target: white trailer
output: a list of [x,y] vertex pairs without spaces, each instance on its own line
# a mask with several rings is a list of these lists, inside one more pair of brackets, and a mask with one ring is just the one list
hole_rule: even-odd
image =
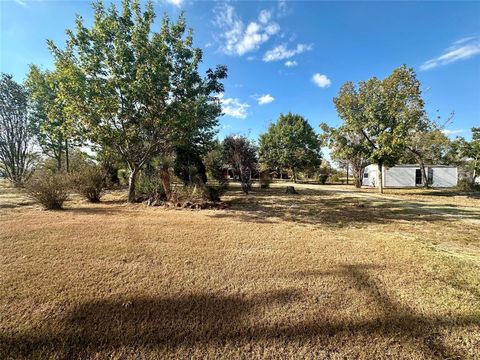
[[[420,166],[415,164],[408,164],[404,165],[397,165],[389,168],[384,166],[382,170],[383,182],[384,188],[406,188],[423,187],[423,183],[422,174]],[[435,188],[447,188],[456,186],[458,177],[457,167],[445,165],[426,165],[425,168],[427,175],[429,186]],[[365,168],[362,180],[362,185],[376,187],[379,180],[377,174],[378,168],[378,164],[371,164]]]

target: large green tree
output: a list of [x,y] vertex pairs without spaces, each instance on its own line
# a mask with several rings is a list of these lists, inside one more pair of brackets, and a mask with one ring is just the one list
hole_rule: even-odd
[[281,114],[277,122],[270,125],[266,133],[262,134],[260,137],[259,147],[260,161],[269,168],[279,170],[287,169],[292,171],[294,182],[297,182],[297,173],[307,168],[315,167],[321,165],[321,143],[318,136],[305,118],[296,114],[289,113],[285,115]]
[[68,112],[81,121],[87,130],[91,141],[118,152],[130,170],[128,199],[135,202],[135,181],[140,170],[146,162],[159,155],[172,155],[175,145],[186,141],[205,142],[210,141],[214,134],[221,108],[219,100],[215,95],[224,90],[220,80],[226,77],[226,69],[223,65],[208,71],[203,78],[199,73],[198,67],[202,60],[202,51],[193,46],[192,30],[187,30],[183,13],[175,24],[165,15],[159,33],[151,30],[155,15],[152,2],[148,2],[143,12],[138,0],[133,1],[123,0],[121,12],[113,4],[107,9],[100,0],[94,3],[94,19],[91,27],[87,29],[81,16],[77,17],[75,31],[67,31],[68,39],[63,51],[50,42],[50,46],[56,58],[56,65],[63,77],[60,92]]
[[382,80],[374,77],[355,86],[352,82],[348,82],[343,85],[334,101],[339,116],[343,121],[343,126],[352,133],[361,134],[369,147],[369,157],[372,162],[378,164],[378,183],[379,191],[383,193],[383,179],[382,172],[383,166],[392,166],[396,164],[405,150],[410,129],[415,128],[424,116],[424,103],[421,95],[420,84],[413,69],[403,66],[394,70],[391,75]]
[[2,72],[0,80],[0,172],[5,176],[16,186],[21,186],[30,173],[32,164],[35,158],[32,146],[32,135],[29,125],[28,94],[24,86],[14,81],[11,75],[3,74]]

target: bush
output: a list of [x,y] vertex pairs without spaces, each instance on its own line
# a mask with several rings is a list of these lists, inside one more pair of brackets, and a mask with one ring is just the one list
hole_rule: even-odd
[[120,185],[128,185],[129,179],[129,171],[126,169],[120,169],[117,171],[117,175]]
[[135,186],[137,196],[141,199],[146,199],[159,196],[163,197],[165,196],[165,192],[163,188],[161,180],[158,174],[154,173],[155,174],[146,174],[145,172],[141,172],[137,178],[136,187]]
[[320,174],[319,177],[319,182],[323,185],[325,185],[327,180],[329,176],[328,174]]
[[473,184],[471,180],[467,178],[463,178],[459,180],[457,184],[457,189],[461,191],[480,191],[480,185]]
[[330,178],[332,183],[336,183],[340,182],[340,178],[338,174],[332,174]]
[[221,149],[218,148],[211,151],[205,156],[204,160],[209,180],[212,179],[216,181],[219,185],[219,189],[226,189],[228,186],[228,182],[225,176],[224,172],[224,168],[223,155]]
[[260,183],[260,187],[266,189],[264,188],[269,188],[270,184],[271,184],[272,180],[271,174],[267,171],[264,171],[260,172],[260,177],[259,181]]
[[68,177],[62,173],[55,173],[48,170],[36,171],[30,179],[26,182],[25,187],[28,196],[43,206],[46,210],[57,210],[62,208],[63,204],[67,199],[69,194],[69,185],[70,185]]
[[71,174],[71,183],[73,190],[77,192],[91,202],[99,202],[102,195],[106,186],[106,179],[107,175],[105,171],[101,168],[95,165],[85,165],[80,168]]

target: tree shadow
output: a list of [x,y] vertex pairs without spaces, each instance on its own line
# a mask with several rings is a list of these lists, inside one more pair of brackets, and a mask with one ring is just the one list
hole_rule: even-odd
[[[292,319],[272,323],[257,315],[265,313],[265,309],[274,306],[280,309],[283,318],[288,318],[288,310],[292,303],[304,301],[307,295],[297,290],[276,291],[247,296],[232,295],[228,296],[208,293],[155,298],[147,297],[93,300],[81,304],[66,312],[63,318],[44,324],[34,333],[13,333],[0,335],[0,356],[4,352],[5,357],[27,357],[33,353],[50,354],[63,358],[85,358],[103,351],[110,351],[121,348],[159,348],[169,350],[179,347],[190,348],[212,344],[219,346],[253,343],[262,341],[277,342],[283,347],[300,342],[318,341],[327,343],[331,341],[352,342],[359,336],[367,336],[373,339],[386,336],[395,338],[403,344],[413,344],[428,357],[459,359],[465,357],[462,351],[446,344],[441,333],[443,329],[452,329],[475,325],[480,332],[480,312],[459,316],[453,314],[429,316],[417,313],[409,306],[392,297],[378,285],[371,273],[385,269],[374,265],[350,264],[332,268],[327,271],[311,271],[292,274],[295,279],[314,276],[345,278],[357,292],[369,296],[381,310],[380,315],[367,319],[353,316],[347,320],[338,318],[312,320]],[[320,306],[317,310],[320,314],[323,310]]]
[[450,204],[438,204],[420,201],[409,201],[401,199],[382,198],[362,195],[358,196],[331,191],[308,189],[301,190],[301,195],[286,195],[279,189],[269,189],[253,192],[248,198],[237,195],[229,201],[230,211],[211,215],[216,218],[234,218],[248,222],[271,223],[279,220],[312,225],[342,226],[346,224],[369,224],[373,223],[382,224],[405,221],[423,221],[427,222],[469,220],[480,221],[480,208],[466,208]]

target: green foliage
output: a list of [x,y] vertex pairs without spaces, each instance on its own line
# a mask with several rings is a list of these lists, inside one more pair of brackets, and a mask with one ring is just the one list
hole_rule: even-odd
[[223,141],[223,158],[225,163],[230,165],[241,182],[242,190],[246,195],[251,189],[251,182],[252,174],[256,169],[258,164],[256,148],[255,144],[244,136],[234,136],[232,135],[227,137]]
[[[352,82],[345,83],[340,90],[339,94],[334,100],[338,115],[343,121],[344,132],[361,135],[363,139],[362,146],[367,143],[368,149],[368,157],[371,162],[379,164],[381,170],[381,165],[394,166],[406,149],[410,129],[415,128],[424,118],[424,103],[421,97],[420,84],[413,69],[403,66],[394,70],[390,76],[381,81],[375,77],[360,83],[357,88]],[[378,188],[383,191],[381,181]]]
[[92,203],[99,202],[104,192],[106,185],[106,180],[107,174],[99,165],[86,164],[77,169],[70,174],[70,179],[73,189]]
[[454,164],[455,163],[465,169],[470,175],[470,180],[471,184],[474,184],[475,180],[480,174],[480,127],[474,127],[471,129],[472,133],[472,139],[470,142],[461,137],[454,140],[451,144],[451,150],[448,155]]
[[203,182],[207,182],[206,169],[202,159],[201,155],[198,150],[194,147],[185,145],[181,146],[177,146],[175,153],[176,154],[173,166],[174,174],[179,177],[183,182],[185,184],[193,183],[195,177],[200,176]]
[[323,185],[325,185],[328,179],[329,175],[327,174],[319,174],[318,178],[320,183]]
[[260,136],[260,145],[259,150],[260,158],[260,162],[268,167],[279,171],[285,169],[292,170],[296,182],[296,171],[301,171],[309,167],[317,167],[321,162],[321,143],[317,135],[306,119],[301,116],[296,114],[289,113],[285,115],[281,114],[277,122],[270,125],[266,133]]
[[139,1],[123,1],[121,13],[113,3],[107,10],[101,1],[94,2],[94,20],[91,28],[85,27],[82,17],[77,17],[75,31],[69,31],[66,47],[62,51],[51,42],[50,47],[55,56],[57,69],[62,75],[64,80],[59,92],[69,114],[80,120],[87,130],[91,141],[118,152],[130,170],[129,201],[135,201],[135,178],[143,165],[157,155],[171,153],[177,144],[195,144],[199,147],[213,138],[218,117],[221,113],[220,100],[215,95],[223,91],[223,86],[219,81],[226,77],[226,69],[223,65],[208,71],[205,77],[200,76],[198,68],[202,60],[202,50],[193,47],[192,31],[187,29],[183,15],[173,24],[165,14],[159,32],[151,32],[155,16],[152,2],[148,2],[143,13]]
[[361,187],[363,172],[365,168],[370,162],[370,148],[368,142],[363,135],[358,129],[353,129],[343,125],[337,128],[333,128],[324,123],[319,125],[323,132],[321,137],[325,145],[329,147],[332,160],[345,167],[350,166],[353,171],[353,175],[355,180],[355,185],[358,189]]
[[457,189],[461,191],[469,192],[476,191],[480,191],[480,185],[474,184],[470,179],[466,178],[463,178],[459,180],[457,184]]
[[[69,148],[73,146],[77,146],[82,144],[81,138],[84,131],[73,117],[68,115],[65,108],[65,101],[62,99],[60,90],[62,82],[65,81],[58,70],[48,71],[41,71],[37,66],[32,65],[27,76],[26,85],[28,89],[30,98],[30,105],[32,109],[31,126],[37,141],[45,155],[55,159],[57,170],[61,170],[64,167],[69,172]],[[62,162],[63,157],[65,162]]]
[[68,199],[70,184],[69,178],[66,174],[58,172],[55,173],[47,170],[36,171],[30,179],[26,182],[25,187],[28,196],[43,206],[47,210],[58,210],[62,208],[64,202]]
[[224,175],[225,166],[223,153],[221,144],[217,144],[213,149],[206,154],[204,158],[204,162],[206,167],[208,178],[213,180],[217,182],[221,188],[228,188],[228,182]]
[[149,173],[142,171],[137,178],[137,182],[136,186],[137,190],[137,197],[146,199],[158,196],[165,199],[165,192],[158,172]]
[[36,158],[31,145],[32,136],[29,125],[28,99],[26,89],[21,85],[15,82],[11,75],[3,74],[2,72],[0,80],[0,173],[4,174],[15,186],[21,186],[31,173],[33,164]]
[[122,168],[117,170],[117,177],[118,177],[120,185],[127,185],[128,183],[129,175],[129,171],[126,169],[122,169]]

